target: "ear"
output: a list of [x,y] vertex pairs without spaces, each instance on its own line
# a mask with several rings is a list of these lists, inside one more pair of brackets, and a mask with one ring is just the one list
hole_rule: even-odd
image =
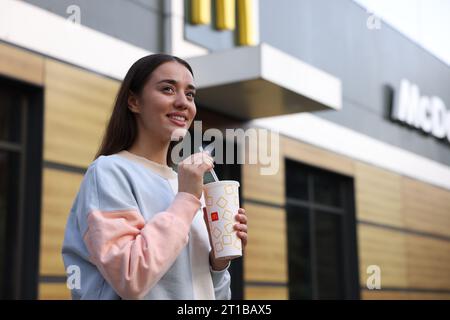
[[128,107],[131,112],[136,113],[140,113],[140,109],[139,100],[137,96],[132,92],[130,90],[128,98]]

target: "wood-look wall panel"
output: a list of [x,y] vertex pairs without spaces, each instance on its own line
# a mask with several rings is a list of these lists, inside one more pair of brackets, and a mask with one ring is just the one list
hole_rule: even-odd
[[248,203],[246,205],[246,211],[248,218],[248,231],[249,241],[246,249],[244,263],[244,271],[245,281],[280,282],[287,282],[287,268],[286,235],[285,215],[284,210]]
[[80,186],[83,176],[80,174],[70,173],[52,169],[44,169],[43,176],[43,199],[41,216],[40,275],[65,275],[65,271],[62,259],[61,252],[67,218]]
[[248,285],[244,287],[244,299],[249,300],[289,300],[289,292],[288,287],[262,286],[248,286]]
[[408,282],[409,286],[414,288],[435,289],[439,289],[450,290],[450,241],[448,241],[413,235],[409,235],[406,238],[406,248],[408,263]]
[[362,224],[358,224],[358,250],[359,258],[360,282],[361,286],[366,286],[367,280],[370,275],[367,271],[368,266],[373,265],[379,266],[381,271],[381,286],[406,288],[408,287],[407,260],[405,239],[405,235],[401,232],[388,230],[381,228]]
[[402,196],[402,176],[359,162],[355,164],[355,182],[357,219],[367,221],[398,227],[404,227]]
[[242,191],[242,194],[245,199],[257,200],[273,204],[280,205],[284,205],[284,187],[281,187],[280,182],[283,182],[284,186],[284,180],[279,176],[264,176],[260,175],[259,171],[259,167],[255,165],[247,165],[249,164],[243,166],[242,175],[242,180],[244,187]]
[[70,300],[71,298],[71,293],[69,289],[67,287],[65,283],[40,283],[39,286],[39,294],[38,296],[39,300]]
[[37,85],[42,86],[44,81],[44,58],[40,56],[4,43],[0,43],[0,75],[6,76],[23,81]]
[[450,293],[428,292],[400,291],[378,290],[361,290],[361,299],[366,300],[450,300]]
[[280,136],[282,154],[288,158],[306,163],[313,166],[322,168],[346,175],[350,176],[354,176],[354,164],[352,160],[348,158],[302,142],[294,140],[284,136]]
[[45,116],[44,145],[44,160],[81,167],[86,167],[91,163],[100,143],[108,120],[111,113],[115,97],[119,86],[118,82],[47,58],[45,65]]
[[242,194],[245,199],[257,200],[271,203],[272,204],[283,205],[285,201],[285,191],[284,187],[285,183],[284,174],[284,162],[280,162],[279,172],[274,175],[262,175],[260,170],[262,166],[255,164],[244,164],[242,168],[242,179],[243,185]]
[[408,228],[434,234],[450,237],[450,191],[428,185],[422,182],[405,177],[403,180],[403,189],[404,211],[405,226]]

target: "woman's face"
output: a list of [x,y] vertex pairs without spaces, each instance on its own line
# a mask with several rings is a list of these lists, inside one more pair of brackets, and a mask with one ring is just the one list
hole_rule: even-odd
[[141,95],[137,98],[131,95],[129,99],[129,109],[136,114],[139,130],[145,130],[141,134],[164,141],[176,140],[185,135],[195,116],[196,112],[196,108],[194,100],[195,92],[194,82],[192,75],[186,67],[177,62],[165,62],[153,71],[152,75],[143,88]]

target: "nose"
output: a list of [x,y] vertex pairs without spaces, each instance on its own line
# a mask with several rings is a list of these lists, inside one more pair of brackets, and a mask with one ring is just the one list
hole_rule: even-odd
[[184,94],[177,94],[174,102],[174,106],[178,109],[184,110],[188,108],[189,106],[189,102],[187,98]]

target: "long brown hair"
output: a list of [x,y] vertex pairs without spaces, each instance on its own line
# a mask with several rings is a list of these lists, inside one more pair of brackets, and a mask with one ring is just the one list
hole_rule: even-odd
[[112,113],[110,118],[101,144],[94,160],[103,155],[111,155],[131,147],[135,140],[138,132],[135,116],[128,107],[128,98],[131,93],[140,97],[144,86],[155,69],[163,63],[174,61],[184,65],[190,72],[193,77],[193,72],[191,66],[184,60],[178,57],[166,54],[153,54],[144,57],[138,60],[131,66],[122,82],[116,98]]

